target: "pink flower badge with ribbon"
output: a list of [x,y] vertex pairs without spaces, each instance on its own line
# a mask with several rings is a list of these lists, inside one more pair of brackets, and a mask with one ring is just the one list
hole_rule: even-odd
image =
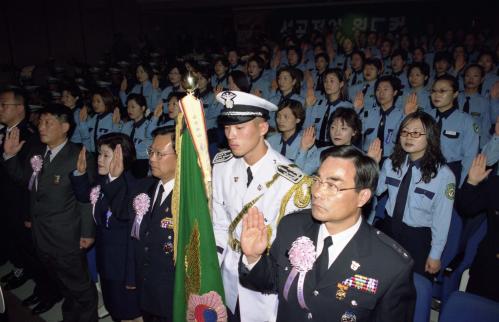
[[287,300],[290,288],[298,274],[297,293],[298,302],[303,309],[308,309],[304,297],[304,281],[307,272],[311,270],[316,259],[316,254],[315,247],[311,239],[305,236],[301,236],[294,241],[291,248],[288,253],[290,262],[292,266],[292,269],[286,281],[283,292],[284,294],[284,298]]
[[97,223],[96,219],[95,218],[95,206],[100,196],[100,193],[101,187],[99,184],[91,189],[90,196],[90,201],[92,205],[92,214],[95,222]]
[[133,203],[133,207],[135,211],[136,214],[134,222],[132,227],[131,236],[137,239],[140,239],[140,225],[144,215],[146,214],[149,209],[150,205],[150,198],[147,194],[143,193],[141,193],[134,198]]
[[38,176],[43,166],[43,160],[41,156],[42,155],[34,155],[30,160],[31,165],[33,172],[29,181],[28,188],[30,192],[33,188],[33,184],[35,184],[35,189],[37,189],[38,181]]

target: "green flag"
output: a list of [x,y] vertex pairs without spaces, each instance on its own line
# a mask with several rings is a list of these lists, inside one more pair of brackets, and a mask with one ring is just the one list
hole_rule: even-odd
[[174,306],[173,314],[175,322],[195,321],[199,322],[218,321],[226,321],[226,311],[224,303],[224,293],[210,213],[211,187],[211,174],[202,106],[191,94],[181,100],[182,113],[179,113],[177,129],[176,148],[178,160],[173,200],[173,204],[175,235],[175,263]]

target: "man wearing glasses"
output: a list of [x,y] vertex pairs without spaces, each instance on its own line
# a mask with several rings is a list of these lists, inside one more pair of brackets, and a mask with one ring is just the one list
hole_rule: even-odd
[[[135,264],[135,282],[139,297],[140,307],[144,322],[161,322],[172,321],[174,276],[173,247],[173,222],[171,208],[177,158],[175,148],[175,127],[171,126],[156,128],[152,133],[153,141],[148,149],[149,163],[152,176],[139,180],[131,190],[127,203],[128,210],[133,223],[131,234],[134,240]],[[118,179],[111,184],[121,185],[123,177],[119,172]]]
[[413,261],[406,251],[391,239],[366,223],[361,216],[362,207],[369,202],[376,188],[378,176],[378,166],[373,160],[352,146],[340,146],[324,151],[318,173],[313,177],[312,192],[312,209],[286,216],[279,225],[276,238],[268,255],[266,251],[264,214],[254,206],[244,218],[241,239],[242,256],[239,265],[239,274],[242,285],[265,292],[279,292],[279,304],[277,321],[412,321],[415,302],[415,291],[412,279],[412,269]]

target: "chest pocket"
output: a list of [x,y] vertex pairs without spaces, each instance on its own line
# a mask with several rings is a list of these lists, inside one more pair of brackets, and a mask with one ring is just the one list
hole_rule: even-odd
[[444,130],[443,133],[443,135],[451,139],[455,139],[459,138],[460,133],[455,131],[448,130]]
[[374,132],[374,128],[368,128],[364,133],[364,138],[365,138],[369,135]]
[[399,186],[401,181],[398,179],[391,177],[386,177],[385,182],[385,184],[397,187]]
[[431,211],[432,203],[432,201],[435,195],[435,193],[425,189],[419,188],[421,187],[416,187],[413,194],[414,198],[414,207],[417,209],[423,210],[427,212]]

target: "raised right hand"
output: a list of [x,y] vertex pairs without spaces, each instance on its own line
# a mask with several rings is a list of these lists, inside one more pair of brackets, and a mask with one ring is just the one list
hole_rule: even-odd
[[381,142],[379,138],[377,138],[373,140],[368,149],[367,155],[377,162],[379,164],[381,160],[382,156]]
[[86,171],[87,166],[86,161],[86,150],[85,146],[83,146],[79,154],[77,162],[77,171],[82,174],[84,174]]
[[110,164],[110,168],[109,172],[110,176],[115,178],[120,176],[124,171],[124,166],[122,148],[120,144],[117,144],[113,153],[113,157]]
[[243,218],[241,238],[240,242],[242,251],[246,257],[249,264],[251,264],[258,260],[265,251],[268,243],[267,228],[264,223],[264,215],[255,207],[251,207]]
[[310,126],[309,128],[305,129],[300,143],[300,147],[302,151],[307,151],[314,145],[315,141],[315,131],[316,133],[314,126]]
[[20,141],[20,132],[18,128],[14,127],[11,131],[7,133],[4,144],[4,153],[9,157],[16,155],[22,148],[25,143],[25,141]]
[[483,154],[478,154],[474,159],[468,173],[468,177],[467,182],[472,185],[477,185],[482,181],[489,175],[492,170],[493,169],[486,169],[487,161],[487,157]]
[[364,95],[361,90],[356,95],[353,104],[356,111],[361,110],[364,106]]
[[88,116],[88,110],[87,106],[84,105],[81,109],[79,114],[80,120],[81,122],[85,122],[87,120]]
[[121,120],[121,115],[120,111],[118,107],[116,107],[113,112],[112,118],[112,122],[115,124],[119,124]]
[[128,79],[124,76],[120,86],[120,91],[126,92],[124,91],[126,91],[128,86],[127,80]]

